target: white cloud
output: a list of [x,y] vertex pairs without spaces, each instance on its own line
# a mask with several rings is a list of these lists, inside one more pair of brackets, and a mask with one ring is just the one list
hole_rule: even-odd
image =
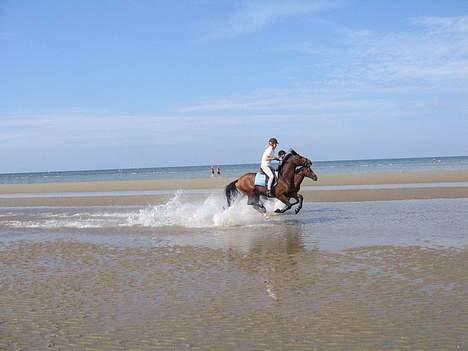
[[216,39],[228,37],[235,37],[241,35],[258,31],[270,24],[283,17],[301,15],[316,12],[336,6],[338,2],[331,0],[285,0],[281,1],[269,0],[253,0],[242,2],[238,10],[229,17],[217,23],[215,29],[208,37],[208,39]]
[[412,18],[412,24],[424,26],[432,32],[443,33],[463,33],[466,35],[468,32],[468,16],[458,16],[454,17],[424,17]]
[[350,28],[328,21],[316,19],[313,22],[336,34],[339,39],[335,45],[329,43],[325,46],[312,42],[291,43],[278,49],[277,52],[292,52],[311,56],[315,62],[315,67],[321,66],[329,79],[340,80],[381,81],[409,80],[420,79],[437,81],[450,80],[468,80],[468,16],[456,17],[427,17],[413,18],[407,21],[411,26],[409,30],[396,32],[379,33],[360,28],[356,29]]
[[0,118],[0,138],[3,142],[3,149],[10,147],[15,148],[21,147],[33,149],[35,147],[65,146],[80,143],[85,147],[90,144],[96,147],[105,146],[114,146],[123,143],[135,146],[139,145],[164,143],[171,144],[179,139],[177,132],[196,123],[195,118],[191,117],[171,116],[123,115],[62,114],[58,115],[51,114],[46,116],[30,116],[4,117]]
[[321,88],[313,89],[295,90],[291,91],[285,90],[269,90],[228,98],[215,99],[195,105],[183,108],[181,112],[194,113],[213,113],[217,114],[224,113],[248,113],[252,112],[269,114],[270,116],[273,111],[277,113],[311,113],[323,115],[333,112],[349,111],[351,109],[364,108],[363,103],[367,108],[374,107],[370,105],[381,104],[378,100],[371,102],[364,102],[349,91],[334,89],[331,92],[326,86]]
[[[339,26],[334,32],[340,36],[339,47],[331,44],[323,48],[308,42],[284,46],[278,51],[290,51],[310,58],[310,63],[295,68],[298,73],[295,87],[268,89],[241,94],[214,98],[181,108],[181,113],[197,116],[234,117],[251,125],[263,115],[274,125],[289,123],[294,119],[294,125],[303,127],[304,132],[320,133],[320,142],[331,148],[327,143],[338,143],[342,140],[349,140],[349,135],[340,135],[338,130],[355,135],[368,147],[372,142],[367,134],[383,141],[390,139],[406,143],[407,148],[421,147],[418,140],[407,135],[421,133],[423,125],[426,129],[424,136],[442,149],[444,143],[448,146],[443,150],[466,150],[466,148],[457,149],[452,145],[464,145],[458,127],[466,127],[468,120],[468,32],[463,27],[464,19],[411,19],[412,27],[407,31],[384,33],[350,29]],[[438,131],[454,135],[444,139],[439,138]],[[321,73],[321,77],[317,78],[317,71]],[[403,147],[398,154],[404,154]]]
[[[451,80],[468,80],[468,17],[436,18],[426,18],[414,19],[410,22],[414,25],[411,32],[397,32],[378,35],[376,34],[356,39],[351,39],[348,45],[343,51],[343,58],[349,62],[343,64],[348,72],[356,71],[360,67],[364,78],[378,80],[402,79]],[[337,72],[341,75],[346,73],[342,71]]]
[[[210,158],[199,159],[190,152],[196,144],[199,151],[209,155],[211,150],[210,139],[213,129],[223,127],[223,122],[219,123],[211,118],[205,118],[175,115],[171,116],[125,115],[58,114],[45,116],[35,115],[0,116],[0,139],[2,143],[0,150],[1,165],[0,172],[29,171],[42,171],[62,169],[90,169],[142,167],[193,164],[204,162],[209,162]],[[196,133],[186,132],[197,129]]]
[[[182,113],[202,114],[257,113],[309,113],[324,115],[361,115],[387,107],[385,115],[412,111],[413,106],[431,106],[431,101],[443,99],[451,100],[458,112],[467,106],[468,102],[460,96],[468,93],[468,15],[459,17],[429,17],[413,18],[408,21],[412,27],[407,31],[381,33],[368,31],[362,28],[356,30],[326,21],[315,19],[315,23],[326,27],[339,36],[339,44],[322,47],[315,43],[307,42],[289,44],[277,50],[278,54],[289,52],[312,57],[309,66],[295,67],[298,73],[297,81],[301,83],[303,87],[261,90],[235,96],[214,98],[181,108]],[[259,16],[263,18],[274,18],[273,13],[288,13],[280,10],[268,12],[270,16]],[[322,78],[316,78],[317,69],[322,74]],[[243,13],[255,13],[252,9]]]

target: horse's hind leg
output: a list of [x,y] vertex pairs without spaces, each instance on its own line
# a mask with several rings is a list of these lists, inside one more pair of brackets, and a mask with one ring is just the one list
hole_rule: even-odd
[[266,213],[266,209],[263,205],[259,203],[260,204],[256,204],[252,205],[257,211],[263,214]]
[[259,198],[258,194],[254,193],[248,195],[248,205],[250,205],[254,207],[258,212],[262,213],[262,214],[266,212],[266,208],[263,205],[259,200]]

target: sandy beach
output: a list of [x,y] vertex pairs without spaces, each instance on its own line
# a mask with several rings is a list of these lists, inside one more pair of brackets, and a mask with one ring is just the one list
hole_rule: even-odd
[[466,301],[468,294],[468,239],[466,235],[468,203],[468,171],[455,171],[322,176],[318,182],[306,181],[302,192],[307,202],[299,216],[292,213],[264,217],[248,206],[238,203],[226,211],[222,188],[232,179],[224,178],[185,180],[131,181],[0,185],[0,350],[348,350],[462,350],[468,347],[468,313]]
[[19,350],[308,350],[316,349],[337,350],[376,350],[389,349],[454,350],[467,348],[468,326],[466,296],[468,251],[434,250],[415,247],[378,247],[349,250],[338,253],[306,251],[293,242],[288,244],[289,252],[279,246],[255,250],[247,253],[186,247],[159,249],[117,249],[105,246],[65,242],[18,244],[2,250],[0,265],[9,271],[1,277],[0,349]]
[[[30,184],[0,184],[0,206],[37,206],[120,205],[133,205],[159,203],[167,201],[176,190],[199,190],[191,195],[199,198],[201,193],[207,193],[211,191],[220,191],[234,178],[220,177],[214,178],[120,181],[74,182]],[[398,173],[340,174],[319,175],[319,180],[315,182],[309,179],[304,180],[301,192],[307,202],[331,202],[417,199],[446,198],[461,198],[468,197],[468,183],[468,171],[433,171]],[[386,189],[384,185],[393,185]]]

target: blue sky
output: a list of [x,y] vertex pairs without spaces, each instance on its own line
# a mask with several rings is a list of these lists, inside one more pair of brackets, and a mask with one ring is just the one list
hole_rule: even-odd
[[267,139],[273,135],[280,140],[280,147],[293,147],[314,160],[324,160],[432,156],[468,155],[468,1],[355,1],[351,0],[263,1],[26,1],[0,0],[0,172],[10,172],[240,163],[258,162]]

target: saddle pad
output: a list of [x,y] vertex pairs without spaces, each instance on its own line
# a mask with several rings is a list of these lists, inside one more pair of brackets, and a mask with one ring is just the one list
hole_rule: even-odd
[[[267,178],[265,174],[261,173],[257,172],[259,173],[256,173],[255,181],[255,185],[262,186],[266,186],[267,184]],[[278,173],[279,172],[275,171],[275,181],[273,185],[274,186],[276,185],[278,178]]]
[[255,181],[255,185],[262,186],[266,186],[266,175],[265,175],[261,173],[256,173]]

